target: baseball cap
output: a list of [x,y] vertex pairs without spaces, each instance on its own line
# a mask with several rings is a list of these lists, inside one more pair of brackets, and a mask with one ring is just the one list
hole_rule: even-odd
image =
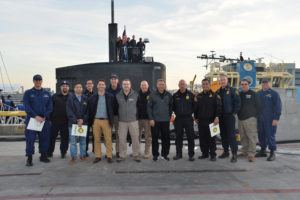
[[42,80],[42,76],[38,74],[37,74],[33,76],[33,80]]
[[110,78],[114,78],[118,79],[118,75],[116,73],[112,73],[110,77]]
[[64,84],[69,85],[70,86],[69,82],[65,80],[64,80],[60,82],[60,86]]
[[263,78],[261,82],[262,83],[266,83],[270,82],[270,79],[266,78]]

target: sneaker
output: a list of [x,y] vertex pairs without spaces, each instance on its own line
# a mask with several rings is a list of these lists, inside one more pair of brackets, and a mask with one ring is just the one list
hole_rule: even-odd
[[169,161],[169,158],[166,156],[162,156],[161,159],[164,160]]
[[229,157],[229,152],[225,152],[225,151],[219,156],[218,157],[218,158],[223,159]]
[[75,164],[76,163],[76,159],[77,158],[73,157],[70,162],[70,164]]
[[156,157],[155,155],[153,158],[153,161],[157,161],[158,159],[157,155]]
[[149,159],[150,157],[150,153],[145,153],[147,154],[144,154],[143,158],[145,159]]
[[250,162],[254,162],[255,160],[253,156],[248,156],[248,161]]
[[87,158],[88,157],[83,156],[85,157],[81,157],[80,159],[83,163],[84,162],[88,163],[89,162]]
[[182,155],[177,155],[173,157],[173,160],[177,160],[182,159]]

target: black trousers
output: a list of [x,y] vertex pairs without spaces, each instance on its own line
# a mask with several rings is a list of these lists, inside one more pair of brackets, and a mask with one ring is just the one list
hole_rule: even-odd
[[93,128],[90,126],[88,126],[87,134],[86,141],[86,153],[89,149],[90,136],[92,136],[92,152],[94,152],[94,139],[93,132],[91,132],[89,131]]
[[223,148],[225,152],[229,152],[229,146],[230,146],[232,154],[237,154],[238,146],[238,144],[236,140],[235,129],[235,117],[231,114],[227,114],[229,115],[225,115],[220,118],[220,127],[222,143]]
[[176,149],[176,155],[181,155],[182,157],[182,149],[183,145],[184,129],[186,134],[188,142],[188,153],[189,157],[193,157],[194,155],[194,148],[195,144],[194,139],[195,134],[194,136],[193,118],[180,118],[176,117],[174,125],[175,125],[176,141],[175,139]]
[[68,125],[67,123],[65,124],[52,123],[51,126],[50,139],[48,151],[48,154],[53,154],[55,148],[55,144],[58,133],[60,133],[61,141],[60,146],[60,150],[61,154],[66,154],[68,149],[69,143],[69,138]]
[[158,141],[159,137],[159,133],[161,133],[161,139],[162,147],[161,154],[163,157],[167,157],[169,153],[170,149],[170,127],[169,129],[170,124],[169,121],[165,122],[159,122],[155,121],[155,123],[154,127],[151,127],[152,139],[152,154],[154,157],[158,157],[159,155],[159,143]]
[[209,126],[209,122],[199,120],[198,125],[199,137],[200,149],[202,153],[202,155],[206,156],[210,155],[211,157],[215,157],[216,155],[216,137],[211,137],[210,129]]

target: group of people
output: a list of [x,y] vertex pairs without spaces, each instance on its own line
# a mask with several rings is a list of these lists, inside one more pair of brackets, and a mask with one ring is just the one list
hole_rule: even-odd
[[17,108],[12,99],[12,96],[10,95],[7,96],[7,98],[6,100],[3,94],[3,90],[1,88],[0,90],[0,111],[13,111],[17,109],[15,108]]
[[141,62],[144,54],[145,48],[145,44],[142,39],[143,38],[139,38],[139,42],[135,40],[135,35],[132,35],[132,36],[131,40],[130,37],[126,37],[122,39],[121,36],[118,37],[116,43],[117,53],[117,57],[119,62]]
[[[42,88],[42,78],[39,74],[33,77],[34,88],[26,91],[23,98],[26,114],[27,112],[25,133],[26,139],[26,166],[32,166],[32,156],[34,152],[34,145],[36,134],[39,134],[39,143],[40,161],[48,163],[53,155],[57,134],[61,134],[61,142],[60,146],[61,158],[65,158],[70,144],[71,165],[77,162],[77,139],[80,144],[80,154],[79,159],[84,162],[88,162],[89,133],[91,128],[93,135],[93,151],[95,155],[93,163],[98,163],[102,160],[101,141],[101,136],[104,135],[104,142],[106,151],[105,156],[108,163],[113,163],[112,129],[115,129],[116,142],[115,151],[118,162],[125,162],[127,155],[127,137],[129,132],[131,138],[132,148],[131,156],[135,162],[141,162],[142,153],[140,146],[143,130],[145,138],[145,146],[143,158],[147,159],[151,157],[152,152],[153,161],[160,159],[169,161],[170,143],[170,121],[173,111],[176,115],[174,122],[176,137],[176,154],[172,160],[178,160],[183,158],[182,150],[184,133],[186,133],[188,144],[188,153],[189,161],[194,161],[194,148],[195,144],[194,121],[198,124],[200,147],[202,154],[198,159],[204,159],[208,158],[212,161],[216,161],[216,136],[211,136],[209,124],[219,125],[222,139],[223,153],[217,157],[223,159],[230,156],[229,149],[232,155],[230,161],[233,163],[237,162],[237,158],[247,156],[249,162],[255,161],[254,157],[267,157],[266,147],[270,148],[270,153],[267,160],[271,161],[275,160],[276,141],[275,137],[276,129],[281,113],[281,100],[277,92],[270,88],[269,80],[262,79],[262,89],[257,94],[249,88],[249,79],[241,79],[241,92],[229,85],[226,75],[220,75],[221,88],[215,93],[210,89],[210,82],[207,78],[202,80],[203,91],[196,96],[187,89],[187,84],[185,80],[180,80],[178,84],[179,89],[173,95],[166,90],[166,83],[164,79],[158,79],[156,91],[151,91],[146,80],[140,82],[140,91],[133,91],[130,79],[123,79],[120,85],[117,74],[112,74],[110,78],[110,84],[107,88],[104,78],[97,81],[97,93],[93,92],[94,84],[92,80],[87,80],[85,92],[80,83],[74,85],[74,94],[70,94],[70,83],[63,80],[60,85],[60,91],[52,96]],[[30,118],[34,118],[40,122],[45,122],[42,131],[38,132],[26,129]],[[88,125],[87,137],[75,136],[71,133],[73,124],[80,126]],[[238,147],[235,131],[235,123],[237,115],[242,148],[241,153],[237,155]],[[257,134],[262,149],[256,154],[256,142]],[[161,150],[159,153],[159,137],[161,141]]]

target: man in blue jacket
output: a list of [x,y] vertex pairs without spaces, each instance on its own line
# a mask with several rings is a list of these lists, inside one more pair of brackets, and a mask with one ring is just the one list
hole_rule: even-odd
[[[76,162],[77,156],[77,136],[73,136],[72,133],[72,124],[76,124],[80,127],[83,125],[87,125],[88,123],[88,109],[87,104],[88,100],[86,96],[84,95],[83,94],[83,89],[81,84],[75,84],[74,91],[74,95],[71,95],[68,99],[66,105],[66,109],[68,120],[68,125],[70,141],[70,153],[72,158],[70,162],[73,164]],[[80,147],[80,160],[84,162],[88,162],[87,158],[86,157],[86,138],[81,136],[79,137]]]
[[280,118],[282,109],[282,105],[280,97],[278,93],[274,90],[270,88],[270,81],[265,78],[262,81],[262,90],[259,91],[258,94],[262,103],[262,111],[257,120],[258,129],[258,133],[259,143],[262,149],[254,157],[267,157],[266,151],[267,145],[270,150],[270,154],[266,161],[271,161],[275,160],[276,142],[275,136],[278,122]]
[[236,140],[235,131],[235,117],[239,110],[240,110],[241,104],[240,96],[238,90],[232,87],[228,84],[228,79],[226,75],[221,75],[220,77],[221,87],[217,92],[217,94],[221,97],[222,105],[222,114],[219,120],[220,125],[221,133],[222,144],[224,151],[219,157],[220,159],[224,158],[229,157],[229,145],[231,150],[232,154],[231,162],[233,163],[237,162],[237,155],[238,145]]
[[[49,145],[50,133],[50,127],[49,122],[50,114],[52,111],[52,107],[53,107],[50,93],[42,88],[42,75],[35,75],[33,78],[34,87],[28,90],[24,93],[23,100],[25,111],[27,115],[26,118],[26,127],[25,131],[26,143],[26,153],[27,159],[26,166],[33,166],[32,160],[32,156],[34,153],[34,146],[36,134],[38,134],[39,141],[39,145],[40,161],[47,163],[51,161],[47,157],[47,153]],[[33,118],[40,122],[45,122],[42,131],[40,132],[29,130],[27,128],[30,118]]]

